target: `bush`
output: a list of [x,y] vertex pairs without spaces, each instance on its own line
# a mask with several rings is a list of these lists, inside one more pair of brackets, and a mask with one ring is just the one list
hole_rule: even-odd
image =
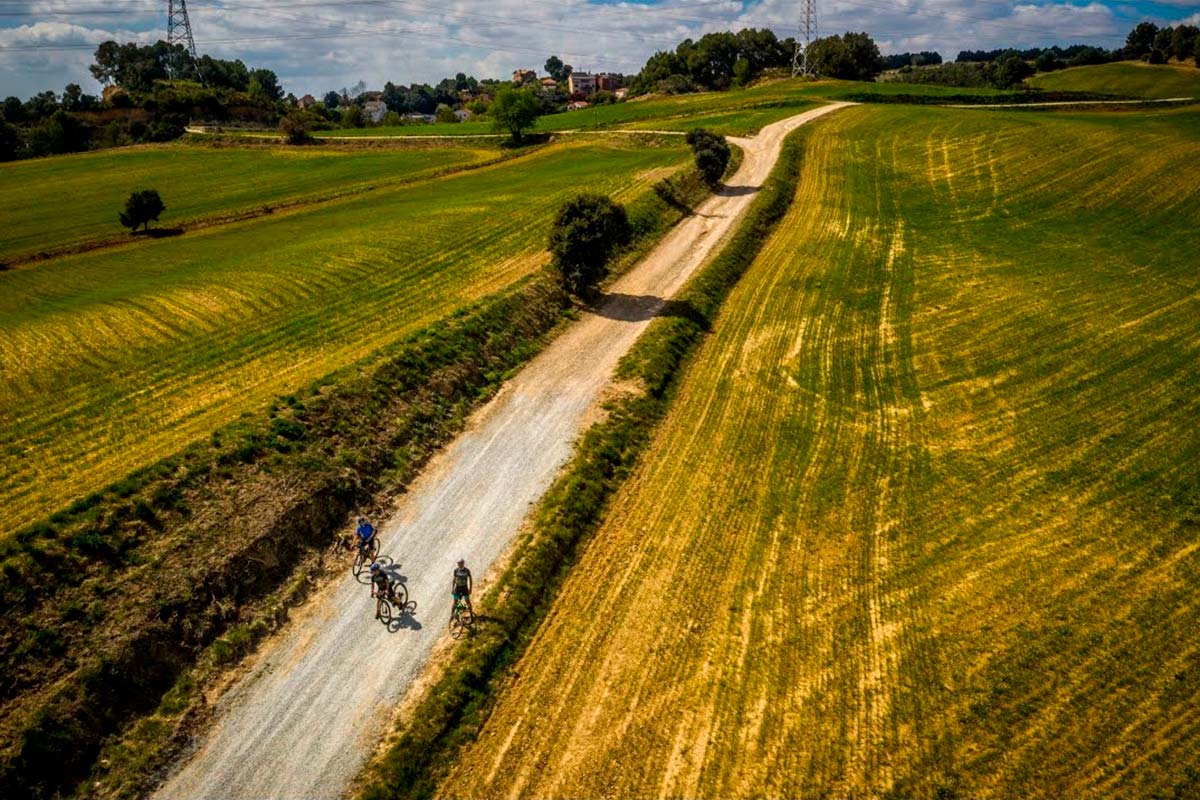
[[724,137],[701,128],[688,132],[686,140],[692,149],[697,169],[709,186],[716,186],[724,174],[730,158],[730,149]]
[[596,194],[581,194],[563,205],[556,215],[550,237],[550,247],[554,267],[564,288],[578,296],[592,288],[606,275],[608,262],[614,250],[631,239],[631,228],[624,208],[605,196]]
[[160,215],[166,208],[156,190],[152,189],[148,189],[133,192],[126,201],[124,211],[119,213],[120,223],[134,232],[140,224],[147,229],[150,221],[157,221]]
[[309,134],[311,127],[311,121],[309,115],[302,111],[294,111],[281,118],[279,125],[279,130],[283,135],[286,143],[294,145],[305,144],[311,140]]

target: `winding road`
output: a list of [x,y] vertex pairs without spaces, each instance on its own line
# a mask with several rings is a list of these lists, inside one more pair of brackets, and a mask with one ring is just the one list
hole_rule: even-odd
[[733,139],[746,153],[731,182],[672,230],[652,252],[612,286],[608,299],[566,330],[472,417],[465,432],[434,458],[380,527],[382,553],[399,563],[393,567],[418,605],[415,613],[390,629],[372,621],[368,587],[348,573],[296,612],[290,625],[263,646],[250,668],[214,704],[213,721],[154,796],[163,800],[338,798],[345,795],[380,738],[389,732],[396,706],[427,663],[436,642],[447,632],[450,572],[457,558],[465,558],[478,580],[505,555],[526,516],[571,455],[574,440],[586,427],[617,363],[660,308],[715,249],[745,211],[777,159],[784,137],[797,127],[849,104],[835,102],[767,126],[754,139]]

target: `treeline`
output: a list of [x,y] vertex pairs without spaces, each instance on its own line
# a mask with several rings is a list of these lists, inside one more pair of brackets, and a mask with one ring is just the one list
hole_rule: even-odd
[[1036,72],[1050,72],[1070,67],[1100,64],[1116,61],[1141,59],[1154,64],[1161,64],[1173,59],[1181,62],[1191,59],[1200,67],[1200,28],[1191,24],[1160,28],[1149,22],[1141,22],[1130,31],[1123,47],[1112,50],[1081,44],[1063,48],[1057,47],[1024,49],[964,50],[959,52],[953,63],[928,62],[920,65],[910,53],[884,59],[890,64],[909,58],[909,63],[899,65],[895,79],[903,82],[968,87],[1012,88]]
[[944,62],[940,53],[929,51],[922,51],[918,53],[906,52],[898,54],[887,55],[883,57],[885,70],[893,70],[908,66],[918,66],[937,65]]
[[184,47],[161,42],[151,45],[108,41],[98,46],[90,72],[105,87],[100,98],[83,92],[78,84],[68,84],[61,94],[46,90],[24,101],[10,95],[0,107],[0,161],[143,142],[167,141],[181,136],[190,118],[223,121],[274,122],[283,110],[283,90],[274,71],[250,68],[239,60],[221,60],[205,55],[194,62]]
[[795,47],[794,39],[780,39],[769,29],[746,28],[736,33],[727,32],[709,33],[697,40],[685,39],[672,51],[660,51],[651,56],[643,68],[630,82],[630,90],[636,94],[655,92],[674,94],[711,90],[721,90],[745,85],[769,69],[790,67]]

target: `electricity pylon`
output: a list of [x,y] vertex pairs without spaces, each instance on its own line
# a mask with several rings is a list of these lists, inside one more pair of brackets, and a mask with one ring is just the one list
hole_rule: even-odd
[[812,43],[817,37],[817,23],[816,0],[801,0],[801,25],[793,57],[792,72],[793,78],[802,75],[813,75],[816,66],[809,57],[809,50]]
[[167,45],[182,45],[188,52],[198,72],[198,57],[186,6],[186,0],[168,0]]

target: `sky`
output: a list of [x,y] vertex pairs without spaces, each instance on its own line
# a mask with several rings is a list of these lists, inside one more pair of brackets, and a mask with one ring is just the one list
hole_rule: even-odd
[[[798,0],[351,0],[189,0],[188,9],[198,52],[275,70],[288,92],[318,95],[362,81],[373,90],[385,83],[434,82],[461,71],[479,78],[508,76],[518,67],[542,70],[547,56],[556,54],[580,71],[637,72],[654,51],[672,49],[680,40],[716,31],[768,26],[782,37],[798,35]],[[817,0],[819,34],[866,30],[886,53],[936,49],[949,61],[962,49],[1023,48],[1084,43],[1112,48],[1122,44],[1128,30],[1144,18],[1159,24],[1200,23],[1200,0],[1052,2],[1001,0]],[[168,0],[0,0],[0,96],[29,96],[45,89],[60,91],[68,83],[78,83],[89,93],[101,90],[88,71],[96,45],[108,39],[149,43],[165,37]]]

